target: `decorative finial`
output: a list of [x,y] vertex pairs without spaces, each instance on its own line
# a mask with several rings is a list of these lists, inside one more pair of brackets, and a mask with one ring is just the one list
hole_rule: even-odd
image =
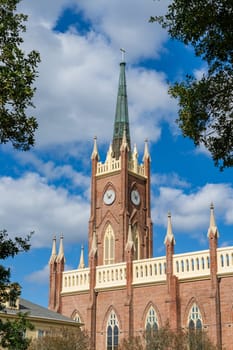
[[60,243],[58,255],[58,261],[61,261],[63,258],[65,262],[64,253],[63,241],[64,237],[62,233],[60,236]]
[[50,261],[51,262],[55,261],[57,256],[56,249],[56,237],[54,234],[52,246],[52,250],[51,254]]
[[169,211],[167,215],[168,219],[167,226],[167,232],[165,237],[164,244],[166,244],[168,240],[171,244],[172,241],[174,245],[176,243],[175,240],[172,228],[171,217],[171,212]]
[[150,162],[150,157],[148,145],[148,140],[146,137],[145,141],[144,152],[143,160],[144,162],[147,158]]
[[91,157],[91,159],[97,158],[97,160],[99,160],[99,156],[97,146],[97,138],[95,135],[94,140],[93,151]]
[[210,237],[210,234],[213,233],[215,237],[219,238],[219,233],[216,225],[214,211],[214,207],[213,202],[211,202],[210,207],[210,223],[208,231],[207,236]]
[[85,268],[84,257],[84,247],[82,244],[81,249],[80,260],[78,268],[79,269]]
[[125,49],[121,48],[120,49],[120,50],[122,54],[122,62],[125,62],[125,51],[126,53]]

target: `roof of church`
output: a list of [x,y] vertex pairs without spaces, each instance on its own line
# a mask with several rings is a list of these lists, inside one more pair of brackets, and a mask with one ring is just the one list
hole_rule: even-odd
[[50,310],[46,308],[22,298],[20,298],[19,303],[19,308],[16,309],[12,308],[6,308],[2,313],[10,315],[15,315],[20,312],[23,313],[29,313],[29,317],[45,319],[53,321],[61,321],[69,323],[78,323],[73,320],[58,313]]
[[129,118],[128,115],[128,106],[127,95],[126,82],[125,69],[126,63],[121,61],[120,66],[120,74],[119,78],[118,91],[116,108],[114,125],[113,138],[112,148],[114,157],[118,159],[120,155],[120,149],[122,142],[124,131],[125,129],[127,143],[130,151],[131,148],[130,141]]

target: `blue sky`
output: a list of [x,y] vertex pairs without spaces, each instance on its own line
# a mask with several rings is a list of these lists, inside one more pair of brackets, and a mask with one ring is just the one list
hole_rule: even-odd
[[37,92],[34,101],[36,108],[33,112],[39,123],[35,148],[29,152],[24,153],[13,150],[10,145],[0,145],[1,168],[0,179],[1,208],[0,213],[1,227],[8,230],[9,235],[25,235],[34,230],[31,250],[7,261],[12,270],[12,279],[21,283],[23,297],[47,307],[48,299],[48,264],[53,236],[63,234],[67,268],[72,269],[78,266],[81,244],[86,248],[89,211],[90,189],[90,159],[95,135],[98,139],[98,147],[103,162],[112,136],[121,55],[119,50],[122,46],[126,51],[129,112],[132,145],[136,142],[140,159],[142,159],[144,140],[148,137],[152,162],[152,216],[154,224],[154,256],[164,255],[164,239],[166,232],[167,212],[171,211],[177,253],[208,249],[207,232],[209,224],[209,205],[214,202],[217,225],[220,233],[219,246],[233,245],[233,169],[226,169],[223,173],[214,167],[212,159],[203,147],[196,149],[191,141],[183,138],[175,122],[178,108],[176,102],[167,95],[167,83],[182,79],[189,72],[198,77],[205,71],[205,65],[201,60],[194,57],[192,49],[168,38],[166,31],[156,24],[148,23],[149,16],[164,14],[169,1],[135,0],[75,0],[39,1],[21,0],[20,11],[29,15],[24,45],[25,50],[37,49],[41,54],[41,63],[39,67],[39,76],[36,82]]

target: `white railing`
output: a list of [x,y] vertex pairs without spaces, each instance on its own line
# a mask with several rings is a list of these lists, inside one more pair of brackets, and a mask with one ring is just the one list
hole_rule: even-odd
[[223,247],[225,248],[221,248],[217,249],[217,258],[218,270],[218,274],[224,274],[233,273],[233,247]]
[[206,276],[210,274],[210,265],[209,250],[205,250],[205,251],[194,252],[174,255],[173,264],[173,272],[179,279],[183,279],[195,277],[199,277]]
[[134,261],[133,264],[133,284],[149,283],[162,281],[166,280],[166,260],[165,256],[160,258],[154,258],[143,260]]
[[[97,164],[97,173],[96,171],[97,176],[109,173],[120,170],[121,168],[121,161],[120,159],[116,160],[115,158],[111,158],[110,160],[106,160],[105,163],[99,162]],[[135,162],[131,161],[129,161],[128,164],[128,170],[139,175],[144,177],[145,175],[145,169],[144,164],[135,164]]]
[[[210,277],[210,263],[209,250],[205,250],[203,251],[193,252],[182,254],[176,254],[173,258],[173,273],[177,276],[179,280],[195,278]],[[166,257],[158,257],[160,258],[155,258],[139,260],[133,262],[133,285],[166,281]],[[96,271],[96,289],[103,289],[108,288],[121,287],[126,285],[126,262],[121,263],[97,266]],[[63,283],[62,292],[64,293],[68,292],[87,291],[89,288],[89,268],[68,271],[63,272]],[[225,247],[223,248],[218,248],[217,253],[218,275],[231,274],[233,275],[233,247]]]
[[64,271],[63,274],[62,288],[62,292],[63,292],[84,291],[89,289],[89,268],[83,268],[85,269],[80,269],[68,271]]
[[139,164],[133,160],[128,162],[128,170],[130,170],[132,172],[144,177],[145,175],[145,169],[144,164]]
[[107,265],[98,266],[96,270],[96,289],[114,287],[121,286],[125,286],[126,284],[126,263],[121,263],[117,264]]
[[97,175],[100,175],[115,171],[120,170],[121,166],[120,160],[117,160],[113,158],[111,160],[104,162],[106,163],[98,162],[97,165]]

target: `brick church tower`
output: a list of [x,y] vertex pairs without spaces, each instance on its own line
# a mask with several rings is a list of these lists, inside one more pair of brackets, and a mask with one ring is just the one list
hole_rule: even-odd
[[104,265],[126,261],[126,253],[125,248],[128,236],[129,226],[131,226],[132,233],[132,237],[134,244],[134,259],[143,259],[152,257],[152,227],[150,209],[150,159],[146,141],[143,164],[138,164],[138,156],[136,147],[131,151],[126,85],[125,72],[125,64],[123,61],[120,65],[120,74],[114,128],[112,144],[110,146],[104,163],[99,162],[99,158],[96,138],[94,141],[94,147],[92,155],[91,200],[91,212],[89,224],[89,252],[91,247],[94,231],[96,236],[98,249],[98,258],[97,265]]
[[126,65],[124,61],[120,64],[120,72],[112,142],[109,148],[104,163],[99,158],[97,141],[95,137],[91,160],[92,164],[91,185],[91,196],[88,241],[88,267],[85,267],[83,249],[77,270],[65,271],[65,261],[62,236],[58,255],[56,251],[56,239],[53,240],[52,251],[49,263],[50,271],[49,308],[82,323],[91,338],[91,350],[116,350],[123,338],[143,334],[145,330],[157,329],[169,323],[172,329],[205,329],[213,342],[227,350],[233,350],[232,340],[233,320],[233,247],[218,247],[219,233],[215,222],[214,209],[212,203],[210,209],[210,223],[207,235],[209,250],[179,254],[175,254],[175,238],[172,227],[171,214],[168,214],[167,229],[164,240],[166,256],[153,257],[153,239],[151,215],[150,182],[150,156],[146,140],[142,164],[138,160],[137,148],[131,146],[125,72]]

